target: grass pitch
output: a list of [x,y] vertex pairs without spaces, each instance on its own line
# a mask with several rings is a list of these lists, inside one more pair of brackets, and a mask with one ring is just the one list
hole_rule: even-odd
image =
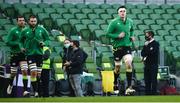
[[104,96],[105,97],[101,96],[87,97],[57,97],[41,98],[0,98],[0,102],[169,102],[167,103],[174,102],[180,102],[180,95],[176,95],[172,96],[112,96],[108,97]]

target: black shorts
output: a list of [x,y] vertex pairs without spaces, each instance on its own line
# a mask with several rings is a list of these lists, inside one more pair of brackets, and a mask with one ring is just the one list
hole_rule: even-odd
[[42,55],[29,55],[31,56],[27,56],[28,65],[29,64],[36,63],[37,67],[42,67],[43,61]]
[[20,65],[18,64],[22,61],[25,61],[26,59],[25,58],[25,54],[23,53],[14,53],[16,54],[11,54],[11,56],[10,63],[12,67],[16,67]]
[[128,47],[122,46],[124,47],[115,48],[113,49],[114,53],[113,52],[114,58],[115,61],[120,61],[123,57],[123,56],[127,54],[131,54],[131,49],[132,48]]

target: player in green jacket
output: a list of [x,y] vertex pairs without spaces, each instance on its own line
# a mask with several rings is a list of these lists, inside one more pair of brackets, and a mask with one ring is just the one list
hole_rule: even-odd
[[41,69],[43,62],[43,48],[44,46],[48,46],[49,44],[50,39],[49,38],[49,34],[47,30],[44,27],[37,24],[37,20],[36,16],[32,15],[31,15],[28,22],[30,26],[23,30],[21,39],[21,43],[20,46],[22,51],[26,51],[25,52],[27,56],[27,59],[29,67],[29,68],[31,71],[31,83],[33,87],[34,92],[36,97],[38,96],[38,83],[39,81],[42,68]]
[[20,39],[22,31],[26,28],[25,25],[25,20],[23,16],[18,16],[17,19],[17,26],[13,27],[10,31],[7,37],[7,42],[6,40],[7,45],[11,48],[11,57],[10,61],[11,67],[11,71],[10,84],[7,89],[7,93],[10,94],[11,94],[13,85],[13,80],[17,72],[17,67],[19,66],[21,69],[23,76],[24,92],[24,96],[28,94],[29,92],[27,90],[27,78],[28,80],[27,75],[28,74],[27,71],[28,67],[27,62],[25,59],[25,55],[23,51],[22,53],[21,50],[19,46],[20,42]]
[[118,14],[119,16],[112,20],[109,25],[108,27],[107,34],[108,37],[111,38],[112,42],[114,58],[115,65],[114,74],[115,79],[114,82],[114,90],[116,91],[118,88],[117,83],[117,79],[119,76],[120,71],[120,67],[122,64],[121,58],[122,60],[123,58],[125,63],[126,69],[126,75],[128,84],[128,88],[127,88],[125,93],[127,96],[129,92],[133,92],[136,90],[132,89],[131,83],[132,77],[132,62],[133,58],[131,54],[131,50],[132,42],[135,40],[133,30],[134,32],[133,26],[133,22],[130,18],[126,17],[126,7],[124,6],[122,6],[118,8]]

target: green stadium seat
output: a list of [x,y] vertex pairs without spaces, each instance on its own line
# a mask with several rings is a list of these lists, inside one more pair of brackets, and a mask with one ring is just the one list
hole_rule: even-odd
[[53,8],[49,8],[51,7],[47,8],[44,8],[44,12],[49,14],[54,13],[56,13],[56,10]]
[[161,40],[163,41],[158,41],[160,45],[160,47],[164,47],[163,48],[166,46],[170,46],[171,45],[167,42],[169,41]]
[[75,5],[71,3],[64,3],[63,6],[68,9],[73,8],[75,8]]
[[76,8],[80,9],[84,9],[89,7],[85,4],[83,3],[78,3],[74,6],[76,6]]
[[13,6],[16,10],[21,8],[25,8],[25,5],[21,3],[16,3],[12,4]]
[[101,35],[105,35],[107,33],[105,31],[100,29],[96,29],[95,31],[94,29],[95,37],[97,40],[98,40]]
[[72,18],[74,19],[69,19],[69,25],[70,23],[73,28],[75,24],[80,24],[81,22],[81,20],[79,20]]
[[163,9],[154,9],[154,13],[158,14],[162,14],[167,12]]
[[88,3],[88,8],[92,9],[99,8],[99,5],[94,3],[90,3],[89,5]]
[[55,27],[52,25],[54,25],[53,21],[50,17],[49,14],[45,13],[38,13],[38,17],[41,24],[49,31],[53,28]]
[[[127,18],[128,17],[132,19],[137,19],[139,17],[135,14],[127,14]],[[118,16],[117,14],[116,18]]]
[[169,34],[168,30],[160,29],[161,30],[157,30],[157,35],[163,36],[164,35],[169,35]]
[[25,17],[25,20],[28,20],[29,16],[32,15],[31,10],[30,8],[24,8],[26,7],[22,8],[17,8],[19,15],[21,15]]
[[134,35],[138,36],[139,35],[144,35],[144,32],[141,30],[134,30]]
[[1,5],[0,3],[0,8],[4,14],[8,17],[13,18],[15,18],[16,14],[15,12],[16,12],[12,5],[7,3],[2,3]]
[[56,19],[63,18],[61,17],[63,16],[58,13],[54,13],[50,14],[50,16],[55,23],[56,21]]
[[108,14],[100,14],[100,17],[104,20],[108,19],[112,19],[112,16]]
[[95,24],[100,25],[101,24],[105,24],[107,22],[105,20],[99,19],[95,19],[93,20]]
[[143,9],[142,10],[143,14],[151,14],[155,12],[151,9],[145,8]]
[[145,25],[148,25],[155,24],[155,21],[151,19],[144,19],[143,21]]
[[178,61],[180,61],[180,52],[178,51],[173,51],[172,54],[174,59]]
[[57,26],[59,27],[59,31],[60,29],[63,33],[64,34],[67,36],[70,34],[71,30],[71,26],[68,21],[69,20],[63,19],[56,19]]
[[99,25],[93,24],[89,24],[88,27],[89,29],[93,34],[94,30],[100,29]]
[[133,8],[135,9],[131,9],[131,13],[134,14],[142,14],[142,10],[141,9],[137,9]]
[[171,40],[173,41],[170,41],[171,46],[177,47],[175,46],[180,46],[179,41],[175,40]]
[[[138,35],[138,39],[141,41],[144,41],[145,39],[144,35]],[[144,43],[143,42],[143,44],[144,44]]]
[[101,65],[103,70],[108,70],[112,71],[114,67],[112,63],[112,61],[108,56],[104,56],[102,57],[102,61]]
[[101,24],[100,27],[102,30],[106,32],[108,27],[108,24]]
[[154,36],[155,40],[160,41],[162,41],[164,39],[160,36],[156,35]]
[[117,9],[122,5],[120,4],[115,3],[117,4],[112,4],[112,8],[116,10],[117,12]]
[[162,18],[166,19],[164,20],[173,19],[173,16],[168,14],[162,14]]
[[88,17],[91,21],[92,20],[99,18],[100,18],[100,16],[94,13],[90,13],[89,15],[88,13]]
[[175,13],[177,14],[174,14],[174,18],[178,20],[179,20],[180,16],[180,14],[179,13]]
[[112,15],[113,14],[117,14],[117,10],[112,8],[107,8],[109,9],[106,9],[107,14]]
[[84,48],[85,47],[89,47],[91,45],[86,41],[82,40],[78,41],[80,42],[80,47]]
[[72,40],[78,40],[79,41],[80,40],[79,35],[71,35],[70,38]]
[[177,51],[176,47],[170,46],[166,46],[165,49],[166,50],[168,54],[170,54],[174,51]]
[[82,14],[84,13],[77,13],[76,12],[75,17],[80,20],[83,19],[87,19],[88,17],[89,16]]
[[40,8],[49,8],[51,6],[49,4],[45,3],[39,3],[38,6]]
[[101,35],[100,34],[99,39],[102,44],[110,45],[111,41],[110,38],[109,38],[104,34],[105,35]]
[[149,3],[148,8],[152,9],[156,9],[161,7],[160,6],[156,4],[150,4]]
[[173,25],[178,24],[178,20],[174,19],[169,19],[168,22],[168,24]]
[[9,33],[5,30],[0,30],[0,37],[1,37],[8,34]]
[[126,3],[125,6],[129,9],[135,9],[136,7],[137,6],[129,3]]
[[69,11],[71,14],[81,13],[81,10],[76,8],[70,8]]
[[84,8],[80,10],[82,11],[81,12],[85,14],[93,13],[93,9],[88,8]]
[[81,23],[85,25],[93,24],[93,21],[89,19],[81,19]]
[[149,14],[150,18],[155,20],[160,19],[162,20],[162,16],[159,14]]
[[180,34],[180,32],[178,30],[174,29],[170,30],[169,31],[170,35],[172,36],[176,36]]
[[142,31],[147,30],[149,30],[150,29],[148,25],[140,24],[139,26],[138,24],[138,29]]
[[145,9],[149,7],[145,4],[136,4],[136,8],[144,10],[142,9]]
[[171,5],[167,4],[162,4],[160,5],[162,9],[171,9],[173,7]]
[[6,24],[11,24],[11,21],[8,19],[0,19],[0,26],[2,26]]
[[68,9],[64,8],[56,8],[56,12],[60,14],[61,15],[65,13],[69,13]]
[[98,8],[94,8],[96,9],[93,9],[94,13],[98,14],[97,15],[101,14],[106,13],[105,9]]
[[170,14],[174,14],[179,12],[175,9],[166,9],[166,13]]
[[[179,42],[180,40],[180,35],[176,35],[176,38]],[[180,52],[180,49],[179,50]]]
[[138,19],[133,19],[134,25],[144,24],[143,23],[143,21]]
[[179,30],[180,26],[180,24],[176,24],[175,27],[175,29]]
[[81,35],[83,39],[89,41],[91,38],[90,39],[91,33],[87,27],[85,25],[81,24],[77,24],[76,23],[75,28],[77,32],[77,33]]
[[100,4],[100,8],[105,9],[111,8],[113,7],[109,4]]
[[[93,55],[94,48],[91,46],[87,47],[83,47],[82,49],[88,54],[88,57],[92,57]],[[87,61],[86,60],[86,62],[87,62]]]
[[33,3],[27,3],[26,2],[25,7],[32,9],[33,8],[37,8],[38,7],[37,4]]
[[176,40],[177,39],[173,36],[168,35],[164,35],[163,37],[166,42],[168,42],[172,40]]
[[35,15],[37,15],[39,13],[44,13],[44,12],[43,8],[31,8],[32,13]]
[[11,24],[10,24],[7,24],[3,25],[4,30],[6,30],[8,32],[9,31],[14,27],[16,26]]
[[167,24],[167,21],[162,19],[156,19],[155,22],[156,20],[156,24],[160,25]]
[[161,26],[166,30],[175,29],[173,25],[166,24],[164,25]]
[[11,8],[13,6],[11,4],[7,3],[0,3],[0,8],[3,12],[6,8]]
[[64,6],[62,4],[58,3],[52,3],[50,6],[55,9],[58,8],[62,8]]
[[146,19],[150,17],[146,14],[137,14],[138,19],[139,19],[141,20]]
[[63,16],[63,18],[67,20],[74,18],[75,18],[75,15],[73,15],[70,13],[65,13],[61,15]]
[[176,8],[176,10],[180,8],[180,4],[175,4],[173,5],[172,5],[175,10]]
[[151,26],[150,24],[150,28],[153,30],[155,30],[162,29],[161,25],[152,24]]

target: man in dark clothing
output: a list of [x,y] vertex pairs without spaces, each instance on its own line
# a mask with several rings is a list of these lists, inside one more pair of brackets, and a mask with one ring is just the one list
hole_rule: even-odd
[[145,33],[145,39],[146,41],[142,50],[141,55],[143,57],[144,67],[145,65],[144,70],[144,75],[145,85],[145,89],[146,95],[155,95],[157,92],[157,78],[158,68],[158,64],[159,48],[159,43],[156,41],[155,41],[153,37],[154,37],[154,33],[151,31],[149,31]]
[[83,52],[79,47],[80,43],[79,45],[79,41],[74,40],[73,42],[72,40],[72,45],[71,45],[73,49],[72,52],[72,56],[71,54],[70,60],[66,61],[64,64],[65,67],[66,65],[66,71],[69,73],[69,77],[70,83],[74,91],[76,96],[78,96],[82,97],[83,95],[82,89],[81,86],[81,76],[83,69],[83,63],[84,61]]
[[[68,68],[67,70],[65,65],[63,65],[67,62],[65,61],[69,61],[71,57],[72,49],[73,49],[71,45],[71,40],[67,39],[65,40],[64,41],[64,46],[63,51],[64,49],[63,56],[63,62],[62,67],[64,71],[65,75],[66,73],[67,79],[70,85],[69,77]],[[71,86],[70,87],[70,96],[75,96],[74,92]]]

